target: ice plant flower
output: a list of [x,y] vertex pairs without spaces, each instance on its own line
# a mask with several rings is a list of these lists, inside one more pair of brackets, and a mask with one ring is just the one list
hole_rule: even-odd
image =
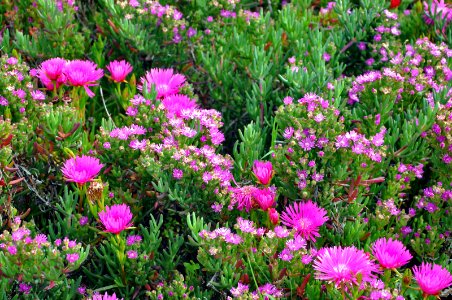
[[68,62],[64,59],[60,58],[53,58],[43,62],[38,70],[38,77],[41,81],[41,82],[48,90],[52,90],[60,86],[65,83],[66,77],[63,73],[64,68]]
[[370,260],[365,252],[354,247],[355,246],[342,248],[335,246],[335,247],[321,249],[320,253],[317,257],[313,264],[313,267],[316,271],[316,279],[323,280],[334,283],[337,288],[349,285],[358,285],[358,273],[362,280],[367,282],[371,280],[376,276],[372,273],[378,271],[377,266]]
[[189,111],[195,109],[197,106],[195,101],[191,99],[187,96],[179,94],[175,94],[177,95],[172,95],[164,98],[162,102],[162,103],[165,108],[167,112],[168,117],[171,118],[175,116],[180,117],[181,117],[182,111]]
[[448,4],[443,1],[445,0],[433,0],[430,7],[427,1],[424,1],[424,7],[425,13],[424,17],[425,21],[428,25],[433,25],[435,22],[434,18],[440,19],[444,20],[445,24],[445,26],[450,22],[452,21],[452,9]]
[[276,194],[275,193],[272,189],[268,188],[263,188],[265,189],[256,189],[254,190],[252,195],[255,201],[263,211],[267,211],[269,209],[273,206],[275,202],[275,198]]
[[448,287],[452,284],[452,276],[448,270],[439,265],[426,263],[422,263],[421,266],[417,266],[413,267],[413,273],[416,280],[420,288],[425,295],[439,295],[440,291]]
[[67,79],[67,83],[73,86],[82,86],[85,90],[89,97],[93,98],[95,94],[88,87],[97,85],[96,81],[100,79],[103,75],[103,69],[97,69],[97,65],[90,61],[74,60],[67,63],[63,71]]
[[400,267],[408,263],[412,257],[412,256],[409,252],[405,247],[401,241],[383,238],[379,238],[381,239],[376,240],[372,246],[372,253],[379,262],[382,267],[388,269],[395,269]]
[[80,184],[85,184],[85,183],[93,180],[97,176],[104,165],[100,163],[99,159],[94,157],[82,155],[81,157],[77,156],[73,158],[68,159],[64,164],[62,170],[63,175],[66,181],[73,182]]
[[[146,84],[149,91],[151,90],[151,86],[153,86],[157,92],[157,97],[162,98],[179,92],[179,88],[184,84],[186,79],[183,75],[178,74],[174,74],[173,69],[151,69],[150,71],[146,72],[145,76],[141,78],[142,85]],[[142,87],[138,87],[141,91]]]
[[105,211],[101,211],[98,215],[101,222],[105,228],[105,231],[111,233],[118,234],[125,229],[133,225],[131,221],[133,216],[131,212],[129,207],[125,204],[115,204],[110,207],[106,205]]
[[317,205],[310,200],[306,202],[299,202],[295,203],[291,206],[287,207],[285,211],[282,213],[281,218],[282,224],[283,224],[296,230],[296,235],[300,235],[306,239],[311,240],[315,242],[316,238],[320,236],[319,232],[319,227],[323,225],[328,219],[326,210],[317,206]]
[[109,72],[110,72],[112,80],[117,83],[126,81],[125,80],[125,79],[130,72],[132,72],[133,68],[127,61],[124,60],[120,61],[113,61],[106,67]]
[[271,208],[268,211],[268,215],[270,220],[273,225],[277,225],[279,221],[279,213],[275,210],[277,209]]
[[254,161],[253,168],[253,173],[259,181],[260,183],[264,185],[268,185],[270,182],[272,178],[273,174],[273,169],[272,164],[271,162],[263,161]]
[[93,295],[92,299],[90,300],[121,300],[124,298],[117,298],[116,294],[114,292],[111,296],[106,293],[104,295],[98,294]]

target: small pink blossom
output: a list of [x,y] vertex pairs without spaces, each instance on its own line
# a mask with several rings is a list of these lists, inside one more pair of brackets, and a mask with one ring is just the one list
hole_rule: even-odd
[[104,165],[100,163],[100,160],[94,157],[86,156],[84,155],[80,157],[78,156],[68,159],[64,164],[62,170],[61,170],[66,181],[73,182],[81,184],[91,181],[97,176]]
[[265,188],[263,189],[256,189],[254,190],[252,195],[254,199],[259,206],[263,211],[266,211],[272,207],[275,203],[275,199],[276,193],[270,188]]
[[391,269],[395,269],[400,267],[408,263],[412,257],[412,256],[409,252],[405,247],[401,241],[383,238],[380,238],[373,243],[372,248],[372,253],[379,262],[383,268]]
[[321,249],[319,254],[313,265],[316,272],[316,279],[334,282],[337,288],[342,287],[349,284],[356,285],[358,284],[358,273],[364,282],[372,280],[375,276],[373,273],[378,271],[377,267],[373,262],[369,260],[368,255],[363,251],[353,247],[339,247],[325,248]]
[[66,258],[69,263],[73,263],[76,262],[79,258],[79,254],[77,253],[71,253],[73,254],[68,254],[67,253]]
[[112,80],[115,82],[124,82],[127,76],[130,72],[132,72],[133,68],[127,61],[123,60],[121,61],[113,61],[106,67],[109,72],[110,72]]
[[270,182],[273,176],[273,170],[272,163],[267,161],[254,161],[253,168],[253,173],[259,181],[260,183],[264,185],[268,185]]
[[116,234],[118,234],[125,229],[133,225],[131,221],[133,216],[131,212],[129,207],[125,204],[115,204],[110,207],[106,205],[106,209],[98,214],[100,220],[104,227],[106,232],[110,232]]
[[175,116],[180,117],[182,116],[182,112],[185,111],[190,111],[196,108],[197,106],[196,102],[187,96],[179,94],[174,94],[176,95],[171,95],[163,99],[162,103],[165,108],[167,112],[168,117],[171,118]]
[[93,98],[95,94],[89,89],[90,86],[94,86],[99,85],[95,82],[98,80],[104,75],[102,69],[97,69],[97,65],[90,61],[74,60],[67,63],[64,68],[63,72],[67,79],[67,83],[73,86],[82,86],[85,90],[89,97]]
[[37,72],[37,74],[42,83],[48,90],[52,90],[55,88],[57,88],[66,82],[66,77],[63,72],[64,69],[67,63],[66,59],[58,58],[53,58],[42,62]]
[[422,263],[421,266],[417,266],[413,267],[414,277],[424,294],[429,295],[438,295],[444,289],[448,287],[452,284],[452,276],[448,270],[439,265],[426,263]]
[[281,216],[282,224],[294,228],[296,231],[296,235],[300,235],[306,239],[311,240],[315,242],[316,238],[320,236],[319,232],[319,227],[323,225],[328,219],[326,210],[317,206],[317,205],[310,200],[306,202],[295,202],[292,206],[288,206]]
[[151,90],[151,86],[154,86],[154,88],[157,92],[157,97],[160,98],[179,93],[180,86],[181,88],[186,80],[184,76],[179,74],[174,73],[173,69],[151,69],[150,71],[146,72],[145,76],[141,78],[142,86],[137,87],[141,90],[145,83],[149,91]]

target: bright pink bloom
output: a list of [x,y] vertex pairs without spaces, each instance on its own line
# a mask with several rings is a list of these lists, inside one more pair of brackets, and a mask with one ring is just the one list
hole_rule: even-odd
[[114,292],[111,296],[106,293],[104,295],[98,294],[93,295],[92,299],[90,300],[121,300],[124,298],[119,299]]
[[82,157],[77,156],[73,158],[68,159],[64,164],[62,170],[63,175],[66,181],[73,182],[81,184],[91,181],[97,176],[104,165],[99,162],[101,161],[97,158],[83,155]]
[[131,221],[133,216],[131,212],[129,207],[125,204],[116,204],[110,207],[106,206],[105,211],[101,211],[98,215],[101,222],[104,226],[106,232],[110,232],[116,234],[118,234],[125,229],[133,225]]
[[277,225],[279,221],[279,213],[275,210],[277,209],[271,208],[268,211],[268,215],[270,220],[273,225]]
[[452,276],[448,270],[439,265],[426,263],[422,263],[421,266],[416,266],[412,269],[416,280],[419,286],[424,293],[428,295],[439,295],[440,291],[448,287],[452,284]]
[[[145,77],[141,77],[141,81],[144,86],[145,82],[149,92],[151,90],[151,86],[153,86],[157,92],[157,97],[162,98],[179,92],[179,88],[183,85],[186,79],[183,75],[173,73],[173,69],[151,69],[150,71],[146,72]],[[141,90],[143,87],[137,87]]]
[[342,287],[345,285],[353,284],[358,285],[358,273],[362,276],[362,281],[369,281],[376,276],[371,272],[378,272],[378,267],[370,260],[365,252],[352,246],[344,248],[340,247],[324,248],[319,251],[320,253],[313,264],[313,267],[316,271],[316,279],[333,282],[337,288]]
[[174,117],[174,116],[181,117],[181,115],[182,111],[187,110],[191,110],[195,109],[197,105],[195,101],[184,95],[179,94],[175,94],[164,98],[162,102],[164,106],[168,113],[167,114],[169,118]]
[[300,235],[306,239],[311,240],[315,242],[316,238],[320,236],[318,232],[320,226],[322,226],[328,219],[326,209],[320,208],[310,200],[304,203],[300,202],[295,203],[291,206],[287,207],[285,211],[281,215],[282,224],[296,229],[296,235]]
[[408,263],[412,257],[410,253],[405,247],[401,241],[383,238],[379,238],[381,239],[376,240],[372,246],[372,253],[379,262],[383,268],[392,269],[398,268]]
[[254,174],[261,184],[265,185],[269,184],[272,178],[273,174],[272,164],[271,162],[263,161],[254,161],[253,168],[253,172]]
[[245,187],[234,188],[230,188],[231,196],[231,202],[229,206],[231,210],[234,205],[237,204],[237,209],[242,210],[245,208],[248,213],[251,208],[252,208],[254,203],[252,195],[256,187],[252,186],[243,186]]
[[73,263],[77,261],[79,258],[79,254],[77,253],[71,253],[73,254],[68,254],[66,255],[66,259],[67,259],[69,263]]
[[123,60],[121,61],[113,61],[106,67],[109,72],[111,73],[111,77],[113,81],[118,82],[123,82],[129,73],[132,72],[133,68],[127,61]]
[[254,190],[252,195],[257,204],[258,204],[263,211],[266,211],[273,206],[275,202],[275,199],[276,193],[269,188],[265,188],[263,189],[256,189]]
[[88,87],[97,85],[96,81],[100,79],[103,75],[103,69],[97,69],[97,65],[91,61],[75,60],[72,61],[68,62],[63,71],[67,78],[67,82],[72,86],[83,86],[89,97],[93,97],[95,94]]
[[445,21],[445,26],[447,26],[447,22],[448,23],[452,21],[452,8],[448,4],[443,1],[445,0],[433,0],[431,6],[432,7],[429,7],[428,2],[424,0],[424,7],[425,13],[424,18],[427,24],[432,25],[435,23],[434,17],[436,16],[437,19],[441,19]]
[[55,83],[57,88],[66,82],[66,77],[63,73],[64,68],[68,62],[61,58],[53,58],[43,62],[38,70],[38,76],[44,86],[49,90],[53,90]]

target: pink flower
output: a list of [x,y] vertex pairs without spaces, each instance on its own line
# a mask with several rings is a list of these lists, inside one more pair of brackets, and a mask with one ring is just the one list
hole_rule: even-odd
[[104,165],[100,163],[100,160],[94,157],[86,156],[84,155],[80,157],[78,156],[68,159],[64,164],[62,170],[63,175],[66,181],[72,182],[76,182],[78,184],[83,184],[92,180],[97,177],[100,171]]
[[114,292],[111,296],[106,293],[104,295],[98,294],[93,295],[92,299],[90,300],[121,300],[124,298],[119,299]]
[[256,187],[252,186],[243,186],[245,187],[235,188],[230,188],[231,196],[231,202],[229,206],[231,210],[234,205],[237,204],[237,209],[242,210],[245,208],[248,213],[250,209],[251,209],[254,203],[252,195]]
[[97,69],[97,65],[91,61],[75,60],[67,63],[63,71],[67,78],[67,82],[72,86],[83,86],[88,95],[91,99],[95,94],[88,87],[97,85],[96,81],[100,79],[103,75],[103,69]]
[[106,67],[109,72],[111,73],[111,77],[113,81],[118,82],[123,82],[127,76],[133,69],[133,68],[127,61],[123,60],[121,61],[113,61]]
[[254,190],[252,195],[257,204],[258,204],[263,211],[266,211],[273,206],[275,202],[275,199],[276,193],[269,188],[265,188],[263,189],[256,189]]
[[440,291],[448,287],[452,284],[452,276],[448,270],[439,265],[426,263],[422,263],[420,267],[418,266],[413,267],[414,276],[419,286],[424,293],[428,295],[439,295]]
[[383,268],[392,269],[398,268],[408,263],[412,257],[412,256],[409,252],[405,247],[402,242],[396,240],[381,238],[376,240],[372,246],[372,253],[379,262]]
[[171,95],[164,98],[162,102],[162,103],[165,108],[167,112],[168,117],[171,118],[175,116],[180,117],[181,117],[182,113],[182,111],[187,110],[187,111],[195,109],[197,106],[196,102],[188,97],[184,95],[178,94],[174,94],[176,95]]
[[25,294],[29,294],[32,288],[32,286],[24,283],[20,283],[19,286],[19,291]]
[[326,209],[320,208],[310,200],[304,203],[300,202],[294,203],[293,205],[286,208],[286,211],[283,212],[281,216],[282,224],[294,228],[296,231],[296,235],[300,235],[306,239],[311,240],[315,242],[316,238],[320,236],[318,232],[320,226],[324,224],[328,220]]
[[268,211],[268,215],[270,220],[273,225],[277,225],[279,221],[279,213],[275,210],[277,209],[271,208]]
[[71,253],[73,254],[68,254],[67,253],[66,258],[69,263],[73,263],[76,262],[79,258],[79,254],[77,253]]
[[63,73],[64,68],[68,62],[64,59],[60,58],[53,58],[43,62],[38,70],[38,76],[42,83],[48,90],[52,90],[55,88],[59,88],[59,86],[65,83],[66,77]]
[[269,184],[272,178],[273,174],[272,164],[271,162],[263,161],[254,161],[253,168],[253,172],[254,174],[261,184],[265,185]]
[[118,234],[125,229],[133,225],[131,221],[133,216],[131,212],[129,207],[125,204],[116,204],[110,207],[106,206],[105,211],[101,211],[98,215],[101,222],[104,226],[106,232],[110,232],[116,234]]
[[[157,97],[162,98],[179,92],[179,88],[183,85],[186,79],[183,75],[173,73],[173,69],[151,69],[150,72],[146,72],[145,77],[141,78],[142,85],[146,84],[149,92],[153,85],[157,93]],[[142,87],[137,87],[142,91]]]
[[424,1],[424,8],[426,15],[424,15],[424,18],[427,24],[431,25],[435,23],[435,20],[432,18],[443,19],[445,22],[445,27],[451,20],[452,22],[452,8],[446,3],[444,3],[444,0],[433,0],[430,8],[427,1]]
[[173,178],[174,178],[178,180],[182,178],[183,176],[183,171],[179,169],[175,168],[173,171]]
[[139,256],[138,255],[137,251],[133,250],[129,250],[128,252],[127,250],[127,254],[126,252],[128,258],[131,259],[135,259]]
[[18,254],[17,253],[17,248],[13,245],[7,247],[7,251],[12,255]]
[[358,285],[358,275],[359,273],[363,281],[369,281],[376,276],[371,272],[377,272],[377,266],[370,260],[365,252],[352,247],[341,248],[343,247],[322,248],[313,265],[313,267],[316,271],[316,279],[333,282],[337,288],[350,284]]

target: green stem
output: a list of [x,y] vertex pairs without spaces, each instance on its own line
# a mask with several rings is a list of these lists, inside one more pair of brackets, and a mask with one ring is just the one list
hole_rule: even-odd
[[246,254],[249,267],[250,268],[253,279],[254,282],[258,293],[260,296],[260,292],[258,288],[258,284],[256,279],[254,273],[248,253]]

